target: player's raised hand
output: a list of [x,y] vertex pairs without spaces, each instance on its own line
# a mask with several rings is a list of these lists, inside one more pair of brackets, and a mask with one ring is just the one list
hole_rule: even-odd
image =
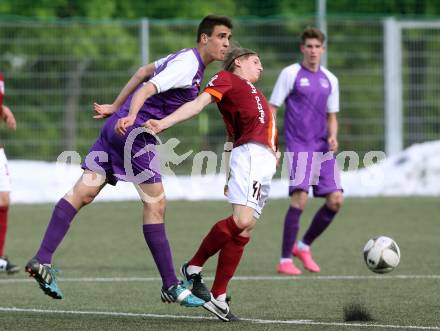
[[107,117],[111,115],[117,111],[117,108],[112,104],[99,104],[95,102],[93,105],[95,114],[93,117],[93,118],[98,119],[102,119]]
[[136,117],[132,116],[125,116],[127,117],[120,118],[117,122],[114,129],[115,129],[115,132],[120,135],[124,135],[129,127],[133,126],[133,125],[135,121]]
[[160,120],[151,119],[143,123],[143,125],[146,129],[151,131],[156,134],[161,132],[166,129],[162,123],[162,121]]

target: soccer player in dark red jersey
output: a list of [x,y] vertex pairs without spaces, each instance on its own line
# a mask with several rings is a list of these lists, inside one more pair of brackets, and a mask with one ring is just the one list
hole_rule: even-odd
[[[207,302],[202,306],[225,322],[237,319],[230,311],[226,298],[227,286],[234,274],[242,256],[245,246],[250,241],[250,233],[255,226],[268,196],[272,178],[276,169],[277,132],[273,115],[266,99],[261,92],[253,85],[259,78],[263,68],[257,52],[235,46],[226,56],[224,62],[224,70],[213,76],[202,93],[194,100],[180,107],[177,111],[161,120],[150,120],[145,123],[146,127],[156,133],[160,132],[199,113],[208,104],[216,102],[224,120],[228,134],[233,144],[230,157],[227,186],[227,197],[233,208],[233,214],[217,222],[205,237],[196,253],[181,269],[183,275],[192,286],[193,293]],[[203,283],[201,275],[202,268],[206,261],[219,251],[219,255],[215,278],[210,292]]]
[[[10,202],[11,180],[7,164],[7,159],[4,150],[3,145],[0,144],[0,273],[4,272],[9,274],[18,272],[20,268],[10,262],[8,258],[4,254],[4,248],[7,230],[8,218],[8,213]],[[14,116],[9,107],[3,104],[3,100],[5,91],[4,77],[2,73],[0,73],[0,118],[6,125],[8,129],[15,130],[16,128],[16,121]]]
[[73,220],[79,210],[92,202],[106,184],[115,185],[118,180],[134,183],[140,195],[143,206],[143,222],[142,229],[145,241],[152,255],[162,280],[161,297],[163,302],[177,302],[182,305],[191,307],[203,305],[204,301],[196,297],[180,283],[175,273],[170,245],[167,238],[164,221],[166,202],[160,171],[155,163],[155,137],[147,133],[142,124],[149,118],[160,119],[171,113],[184,103],[195,99],[198,95],[206,66],[217,60],[223,60],[229,46],[231,36],[232,22],[228,17],[212,15],[208,15],[200,22],[197,33],[197,47],[183,49],[142,67],[132,77],[112,104],[108,105],[95,104],[96,119],[109,117],[104,124],[98,138],[91,148],[82,166],[84,172],[73,188],[56,204],[41,244],[34,257],[26,264],[26,271],[35,278],[43,292],[55,299],[62,299],[63,295],[56,281],[56,270],[52,266],[52,257],[66,235]]

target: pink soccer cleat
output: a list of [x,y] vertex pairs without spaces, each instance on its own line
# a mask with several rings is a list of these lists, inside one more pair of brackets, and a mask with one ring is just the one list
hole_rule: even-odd
[[286,261],[288,262],[279,263],[277,266],[277,272],[280,273],[290,275],[301,275],[302,273],[302,271],[295,266],[292,261]]
[[311,254],[310,249],[304,250],[300,250],[297,245],[296,242],[293,248],[292,253],[292,254],[297,257],[301,260],[303,264],[305,269],[311,272],[320,272],[320,268],[318,264],[314,261]]

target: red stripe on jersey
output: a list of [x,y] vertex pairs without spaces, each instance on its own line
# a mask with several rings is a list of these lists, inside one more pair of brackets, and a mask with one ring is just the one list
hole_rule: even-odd
[[212,95],[216,100],[216,102],[220,102],[222,100],[223,94],[218,91],[212,88],[208,87],[206,88],[205,88],[204,92],[206,92]]

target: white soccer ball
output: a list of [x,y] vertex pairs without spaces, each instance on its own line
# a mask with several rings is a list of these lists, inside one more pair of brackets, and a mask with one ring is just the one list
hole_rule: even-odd
[[363,251],[364,255],[364,259],[368,268],[376,273],[386,273],[390,272],[395,269],[398,265],[400,261],[400,250],[396,242],[392,239],[388,237],[384,236],[379,236],[369,240],[364,247]]

